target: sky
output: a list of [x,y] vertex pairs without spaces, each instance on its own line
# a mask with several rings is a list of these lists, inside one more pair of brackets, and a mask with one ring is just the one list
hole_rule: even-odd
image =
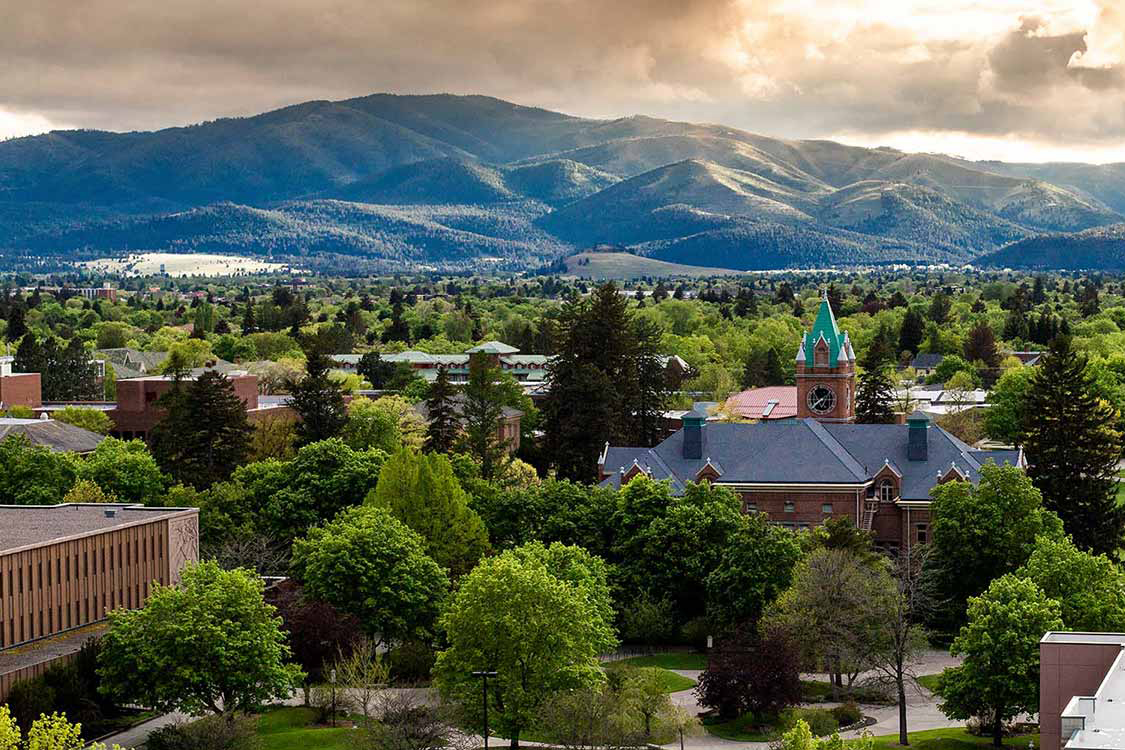
[[722,124],[779,138],[832,138],[849,143],[1016,161],[1125,161],[1125,0],[175,0],[0,0],[0,138],[37,133],[55,128],[152,129],[262,111],[311,99],[340,99],[377,92],[485,94],[582,116],[610,118],[637,114]]

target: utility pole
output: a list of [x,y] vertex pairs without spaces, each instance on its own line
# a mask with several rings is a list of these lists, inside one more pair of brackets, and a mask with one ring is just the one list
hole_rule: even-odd
[[472,671],[471,676],[482,679],[483,722],[484,726],[483,736],[484,738],[484,750],[488,750],[489,744],[488,700],[487,683],[489,678],[496,678],[497,672],[493,671],[481,670],[481,671]]

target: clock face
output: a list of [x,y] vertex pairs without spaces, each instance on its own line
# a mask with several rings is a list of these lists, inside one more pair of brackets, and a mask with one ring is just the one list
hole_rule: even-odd
[[817,385],[807,393],[807,404],[810,410],[818,414],[824,414],[830,412],[834,407],[836,403],[836,396],[833,390],[823,385]]

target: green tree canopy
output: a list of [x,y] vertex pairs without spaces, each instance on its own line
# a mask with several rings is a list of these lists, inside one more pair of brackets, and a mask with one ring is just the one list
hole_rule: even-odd
[[1045,632],[1063,628],[1058,602],[1047,597],[1032,581],[1007,574],[996,579],[981,596],[970,598],[967,623],[953,642],[950,654],[963,657],[963,664],[943,671],[941,709],[949,718],[965,720],[976,717],[992,728],[994,746],[1001,747],[1003,723],[1022,713],[1036,713],[1039,708],[1039,642]]
[[985,412],[984,422],[987,435],[994,440],[1013,445],[1021,445],[1025,420],[1023,415],[1027,397],[1036,369],[1022,366],[1009,369],[1002,374],[993,387],[989,395],[989,407]]
[[286,693],[300,682],[300,669],[286,663],[290,654],[273,607],[263,601],[263,582],[255,573],[240,569],[224,571],[211,561],[185,567],[180,585],[156,586],[141,610],[118,609],[110,613],[110,623],[98,661],[103,690],[120,702],[150,706],[162,711],[178,710],[191,714],[248,711]]
[[405,447],[388,459],[381,469],[378,484],[367,498],[367,502],[386,509],[396,518],[421,535],[426,545],[427,553],[455,576],[467,573],[488,549],[488,536],[481,518],[469,506],[468,497],[454,475],[452,463],[442,454],[419,454]]
[[6,503],[20,505],[46,505],[57,504],[75,482],[77,475],[77,461],[70,454],[56,453],[45,447],[35,446],[23,435],[12,435],[0,441],[0,497],[4,497]]
[[748,514],[722,554],[719,563],[706,577],[707,613],[713,623],[730,628],[746,622],[756,622],[768,606],[790,585],[794,568],[801,556],[801,548],[793,532],[769,524],[764,514]]
[[57,421],[72,425],[101,434],[107,434],[112,427],[112,423],[106,412],[97,409],[72,406],[67,406],[62,409],[52,412],[50,417]]
[[489,681],[489,718],[501,733],[511,738],[512,747],[516,749],[522,732],[531,725],[544,701],[558,691],[590,686],[603,679],[597,660],[599,646],[612,639],[612,631],[606,634],[601,617],[584,588],[556,577],[543,562],[509,551],[484,561],[463,579],[441,621],[450,645],[438,655],[434,673],[443,696],[458,702],[474,726],[480,722],[480,682],[471,673],[477,670],[494,670],[498,675]]
[[1083,632],[1121,632],[1125,627],[1125,576],[1115,563],[1103,555],[1095,555],[1078,549],[1069,538],[1048,537],[1039,537],[1027,563],[1016,571],[1016,575],[1031,580],[1049,597],[1058,601],[1065,629]]
[[366,631],[376,640],[391,644],[410,639],[426,640],[431,638],[448,589],[448,580],[442,568],[426,554],[424,540],[383,507],[360,506],[346,509],[325,525],[310,529],[306,538],[294,541],[292,569],[294,575],[303,582],[309,594],[357,617]]

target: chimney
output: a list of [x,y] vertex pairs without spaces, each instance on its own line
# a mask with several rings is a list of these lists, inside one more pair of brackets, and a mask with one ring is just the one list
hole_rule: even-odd
[[682,455],[684,459],[699,460],[703,458],[704,440],[704,427],[707,417],[705,413],[697,408],[682,417],[683,430],[683,436]]
[[928,416],[920,411],[916,411],[907,418],[908,432],[907,459],[911,461],[926,461],[928,457],[928,430],[930,426],[930,420]]

